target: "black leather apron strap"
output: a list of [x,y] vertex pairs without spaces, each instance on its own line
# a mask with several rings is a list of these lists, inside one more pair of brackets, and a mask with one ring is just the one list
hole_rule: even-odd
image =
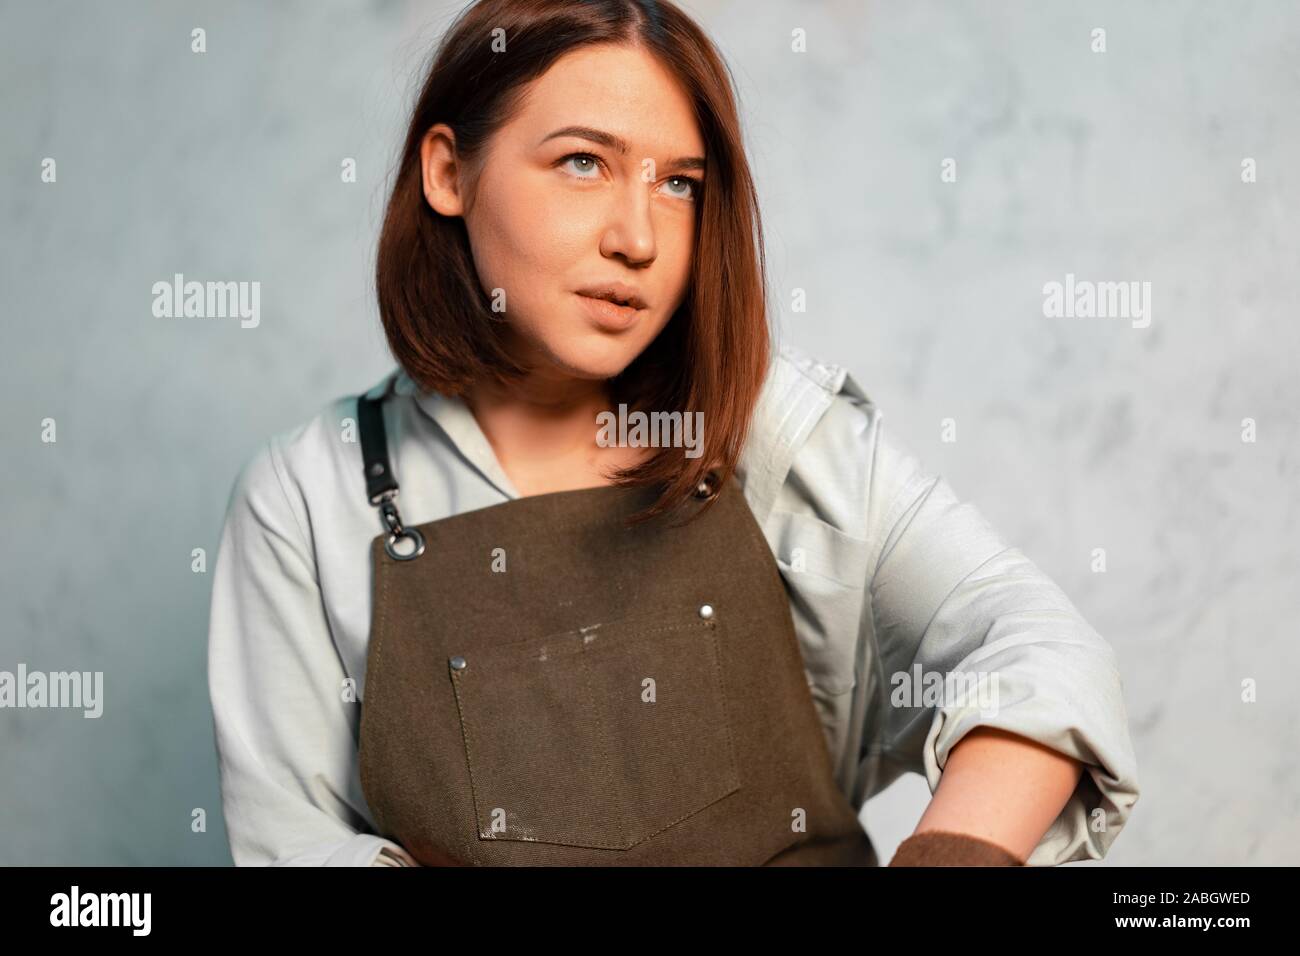
[[379,505],[386,492],[396,493],[399,486],[392,474],[388,453],[387,440],[383,415],[383,397],[372,399],[363,394],[357,399],[357,413],[368,499],[372,505]]
[[[395,501],[399,488],[389,461],[387,438],[383,415],[383,399],[390,393],[391,388],[375,399],[363,394],[357,398],[357,417],[368,501],[379,508],[383,522],[388,531],[384,546],[387,553],[396,560],[407,561],[417,558],[426,551],[423,535],[416,529],[403,527]],[[405,538],[413,543],[410,551],[399,551],[395,545]]]

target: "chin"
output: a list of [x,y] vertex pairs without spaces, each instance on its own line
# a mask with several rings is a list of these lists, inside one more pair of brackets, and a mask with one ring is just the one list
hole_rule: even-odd
[[640,350],[630,343],[609,341],[589,341],[569,342],[546,349],[555,365],[575,378],[598,380],[609,379],[621,373],[637,356]]

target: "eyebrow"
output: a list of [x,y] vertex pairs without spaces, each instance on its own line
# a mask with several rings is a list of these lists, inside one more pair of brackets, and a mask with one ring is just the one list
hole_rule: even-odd
[[[539,142],[539,146],[552,139],[565,136],[570,136],[591,141],[615,150],[624,155],[631,151],[627,141],[612,133],[586,126],[570,125],[553,131]],[[678,157],[667,164],[668,168],[705,170],[705,161],[704,157]]]

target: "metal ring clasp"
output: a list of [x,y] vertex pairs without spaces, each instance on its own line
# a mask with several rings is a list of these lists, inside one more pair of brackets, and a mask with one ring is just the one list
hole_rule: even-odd
[[[407,528],[390,534],[385,540],[384,548],[387,554],[395,560],[403,561],[412,560],[423,554],[425,549],[425,541],[423,536],[416,528]],[[404,554],[397,551],[394,546],[396,542],[405,538],[410,538],[414,543],[414,548],[410,553]]]
[[[423,536],[416,528],[404,528],[393,500],[396,495],[396,490],[385,493],[382,497],[379,505],[383,522],[390,532],[385,541],[385,552],[394,559],[401,561],[413,560],[423,554],[425,549],[425,541]],[[413,551],[405,554],[398,552],[394,546],[398,540],[410,538],[414,543]]]

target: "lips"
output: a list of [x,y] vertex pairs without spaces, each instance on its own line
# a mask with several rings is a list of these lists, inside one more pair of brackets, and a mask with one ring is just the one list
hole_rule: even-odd
[[577,297],[583,304],[587,315],[599,326],[609,331],[623,331],[634,325],[642,314],[642,310],[626,305],[622,305],[610,300],[578,293]]
[[620,282],[599,283],[577,290],[579,294],[591,298],[605,300],[621,306],[626,306],[637,310],[647,308],[646,303],[636,287]]

